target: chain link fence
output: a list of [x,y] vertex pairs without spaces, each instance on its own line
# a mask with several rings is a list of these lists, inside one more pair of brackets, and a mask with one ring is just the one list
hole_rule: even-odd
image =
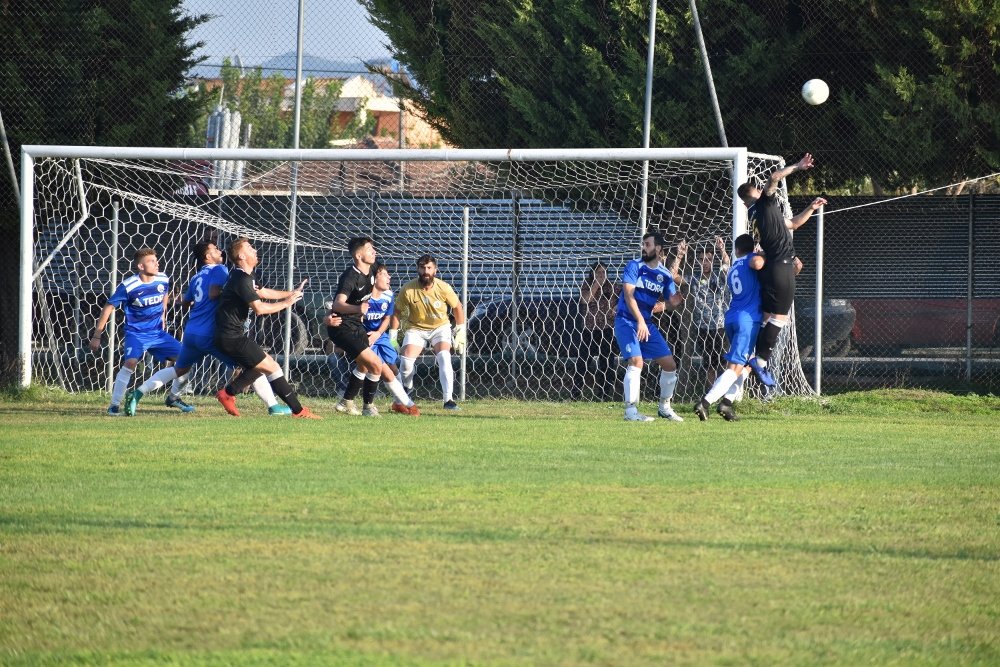
[[[996,392],[1000,379],[996,363],[998,279],[992,262],[997,246],[998,179],[981,177],[1000,171],[996,117],[1000,117],[997,18],[989,3],[790,1],[703,0],[697,4],[722,118],[717,122],[712,110],[689,3],[660,3],[656,25],[651,136],[652,146],[719,145],[722,132],[728,144],[795,159],[808,150],[817,157],[817,169],[790,179],[795,211],[814,195],[828,194],[824,292],[824,389],[888,386],[961,386]],[[509,2],[405,3],[376,0],[305,1],[301,147],[362,146],[370,148],[636,146],[641,143],[648,6],[538,2],[526,14]],[[40,0],[32,3],[0,2],[0,109],[16,173],[22,143],[290,147],[293,140],[297,1],[156,0],[118,4]],[[815,227],[810,223],[797,234],[796,245],[806,264],[798,292],[798,335],[807,377],[812,377],[811,333],[815,310]],[[824,78],[833,92],[825,104],[811,107],[800,98],[800,85],[809,78]],[[0,187],[3,229],[16,229],[15,196],[4,164]],[[15,339],[13,304],[4,304],[4,346]],[[894,201],[893,195],[943,187],[932,195]],[[196,173],[188,184],[193,195],[209,188]],[[6,244],[5,266],[16,268],[15,244]],[[653,198],[650,216],[660,215]]]

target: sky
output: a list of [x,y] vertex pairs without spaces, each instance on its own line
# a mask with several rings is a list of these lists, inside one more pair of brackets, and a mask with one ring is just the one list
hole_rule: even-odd
[[[244,67],[260,64],[275,56],[295,52],[298,15],[298,0],[184,0],[183,7],[190,14],[210,14],[216,16],[190,33],[190,40],[206,43],[198,54],[208,56],[205,64],[218,66],[224,57],[240,56]],[[338,61],[368,60],[388,57],[388,51],[383,45],[388,39],[368,22],[367,13],[355,0],[304,0],[304,50],[307,55]]]

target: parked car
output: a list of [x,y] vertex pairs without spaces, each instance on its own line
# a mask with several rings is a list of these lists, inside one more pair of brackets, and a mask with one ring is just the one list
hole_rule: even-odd
[[[824,299],[822,308],[823,326],[823,354],[827,356],[845,356],[851,349],[851,335],[855,324],[856,312],[851,302],[845,299]],[[794,307],[796,332],[801,356],[811,356],[814,347],[816,314],[815,301],[797,299]]]
[[519,356],[552,355],[574,356],[577,352],[580,327],[579,300],[574,296],[541,297],[529,296],[515,300],[510,297],[480,303],[473,310],[468,320],[469,352],[473,354],[490,355],[505,354]]

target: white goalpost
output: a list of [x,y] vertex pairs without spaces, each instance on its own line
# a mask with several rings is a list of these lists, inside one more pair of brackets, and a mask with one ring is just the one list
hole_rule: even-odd
[[[716,235],[731,240],[746,230],[746,212],[735,191],[747,179],[759,179],[783,164],[781,158],[750,153],[743,148],[468,150],[290,150],[23,146],[18,354],[22,384],[55,384],[69,391],[106,390],[120,342],[121,324],[96,357],[85,346],[103,301],[132,270],[131,256],[142,245],[155,248],[171,281],[175,304],[196,268],[190,252],[194,243],[213,236],[223,250],[235,237],[249,237],[259,248],[258,283],[282,289],[291,275],[310,279],[307,297],[286,317],[255,318],[250,331],[287,367],[301,394],[332,397],[347,365],[327,339],[319,318],[347,262],[346,239],[363,235],[372,237],[397,289],[416,276],[415,258],[426,253],[438,259],[439,277],[451,283],[467,305],[470,345],[456,362],[459,396],[558,400],[621,400],[609,386],[621,377],[615,352],[585,344],[591,322],[580,308],[580,287],[593,265],[602,264],[615,285],[626,262],[637,255],[642,228],[662,233],[668,245],[667,265],[681,240],[690,248],[681,265],[690,270],[700,249],[713,246]],[[690,302],[658,322],[680,361],[679,399],[693,399],[706,389]],[[782,394],[812,393],[800,366],[794,327],[787,327],[774,358]],[[222,372],[217,362],[203,363],[194,370],[192,388],[200,393],[215,390]],[[419,363],[417,398],[437,396],[437,375],[431,358]],[[167,328],[180,339],[185,315],[180,306],[170,306]],[[144,363],[135,375],[137,383],[155,369]],[[241,178],[219,178],[220,165]]]

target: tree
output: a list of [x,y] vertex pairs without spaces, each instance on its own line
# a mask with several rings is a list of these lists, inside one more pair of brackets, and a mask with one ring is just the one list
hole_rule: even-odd
[[[200,44],[186,42],[187,34],[208,17],[184,13],[181,0],[45,0],[41,2],[0,1],[0,101],[14,159],[19,163],[21,145],[31,143],[64,144],[100,144],[170,146],[188,143],[201,102],[196,96],[180,94],[186,73],[197,61],[193,54]],[[13,357],[16,323],[15,300],[5,299],[0,310],[0,375],[5,374],[7,360]],[[5,173],[0,180],[0,230],[17,230],[17,214],[12,187]],[[17,242],[3,244],[0,266],[5,267],[2,283],[17,284]]]
[[[922,183],[939,183],[1000,170],[999,6],[991,0],[891,2],[887,0],[703,0],[698,4],[729,145],[791,157],[810,149],[819,155],[824,168],[796,185],[816,188],[911,188]],[[396,93],[410,99],[447,140],[465,147],[503,146],[536,147],[639,146],[644,93],[648,3],[635,0],[438,0],[432,4],[397,0],[362,0],[374,24],[388,35],[394,54],[411,76],[391,76]],[[658,3],[651,144],[655,146],[717,145],[718,139],[688,3]],[[826,104],[810,108],[798,95],[803,81],[823,77],[834,92]]]
[[[261,66],[244,72],[233,64],[229,58],[224,58],[220,73],[222,84],[221,91],[208,91],[202,85],[202,94],[206,102],[197,126],[203,137],[208,116],[220,103],[231,110],[240,112],[243,126],[252,125],[250,145],[257,148],[290,148],[294,142],[294,110],[290,99],[285,96],[290,83],[279,71],[264,79]],[[359,138],[370,135],[374,129],[374,117],[365,122],[356,116],[345,128],[336,128],[335,116],[344,82],[338,79],[319,80],[308,77],[302,87],[300,130],[300,148],[327,148],[333,138]]]

